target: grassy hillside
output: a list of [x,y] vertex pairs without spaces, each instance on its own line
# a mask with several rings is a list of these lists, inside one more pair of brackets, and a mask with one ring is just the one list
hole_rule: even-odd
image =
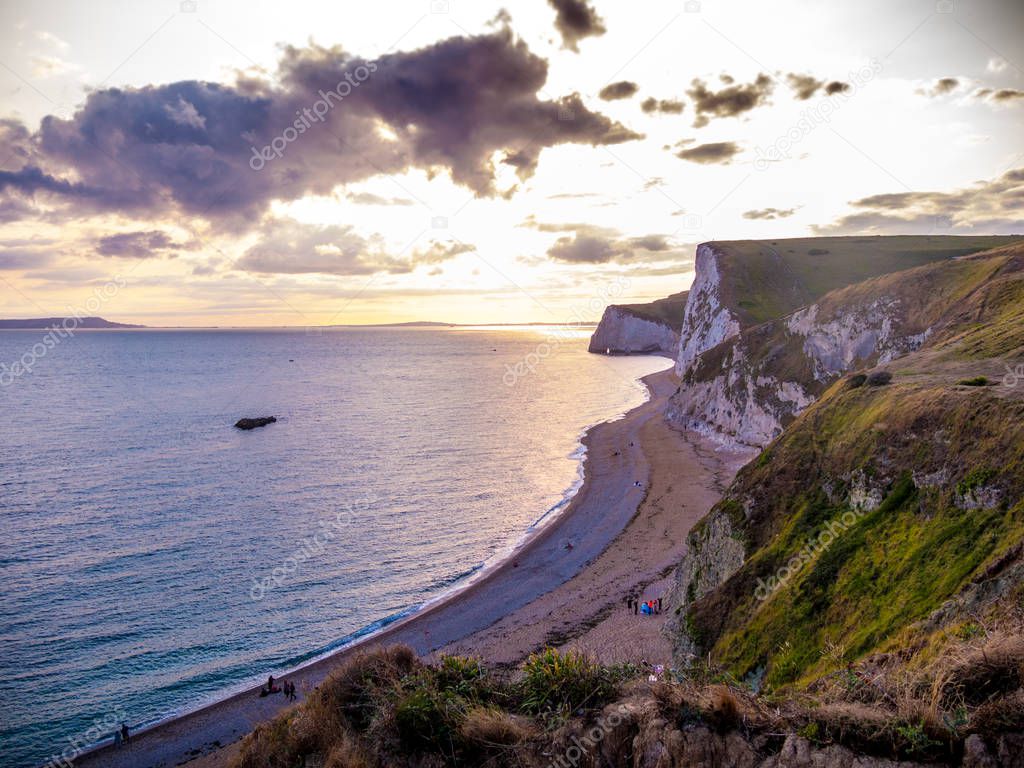
[[[831,293],[821,304],[838,310],[865,297],[894,294],[906,308],[907,322],[934,329],[926,347],[878,369],[862,371],[837,381],[743,472],[711,515],[725,515],[746,549],[746,562],[727,581],[687,605],[684,625],[697,644],[737,675],[764,674],[769,686],[803,684],[872,653],[890,651],[907,643],[915,623],[925,619],[976,580],[991,580],[1019,561],[1024,540],[1024,379],[1002,378],[1024,361],[1024,246],[1008,246],[985,254],[881,277]],[[767,334],[764,345],[778,356],[771,365],[784,368],[793,358]],[[1018,581],[1004,586],[1020,598],[1024,586]]]
[[741,326],[746,327],[774,319],[813,302],[830,291],[867,280],[872,277],[1001,246],[1022,239],[1015,236],[935,236],[838,237],[784,239],[767,241],[714,241],[713,246],[722,254],[721,269],[724,276],[722,301],[737,315]]
[[682,326],[683,317],[688,291],[684,291],[646,304],[636,304],[616,305],[622,310],[637,317],[666,325],[678,332]]

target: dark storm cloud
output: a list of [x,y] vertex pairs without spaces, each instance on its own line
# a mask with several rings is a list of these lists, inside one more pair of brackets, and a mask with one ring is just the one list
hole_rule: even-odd
[[[554,101],[537,98],[547,78],[547,63],[505,29],[487,35],[451,38],[416,51],[388,54],[373,62],[349,56],[337,48],[285,48],[275,84],[244,78],[232,85],[190,81],[155,86],[94,91],[71,120],[46,117],[24,153],[26,161],[17,171],[0,171],[0,190],[27,199],[41,194],[75,204],[75,211],[149,211],[165,214],[169,208],[243,229],[259,218],[272,199],[291,200],[310,194],[328,194],[335,186],[408,169],[449,170],[454,180],[482,196],[496,195],[493,153],[503,151],[522,179],[531,176],[543,148],[565,143],[610,144],[641,138],[621,125],[586,108],[576,93]],[[383,124],[398,138],[381,136]]]
[[782,209],[767,207],[769,208],[749,210],[742,214],[743,218],[751,220],[774,220],[791,216],[795,213],[796,209]]
[[172,238],[164,232],[157,230],[119,233],[101,238],[96,245],[96,252],[100,255],[108,257],[148,258],[166,255],[169,250],[188,248],[188,244],[174,242]]
[[646,113],[651,113],[680,114],[684,108],[684,103],[676,100],[659,100],[651,97],[644,100],[641,104],[641,109]]
[[703,80],[693,79],[691,89],[686,92],[693,100],[697,117],[694,123],[694,127],[704,127],[712,117],[728,117],[737,116],[765,103],[773,91],[773,80],[767,75],[761,72],[752,83],[744,84],[731,84],[717,91],[711,90]]
[[610,84],[601,89],[598,95],[601,99],[608,101],[630,98],[638,91],[639,87],[636,83],[628,81],[620,81]]
[[563,47],[578,52],[577,42],[586,37],[603,35],[607,31],[601,19],[585,0],[547,0],[556,11],[555,25],[563,40]]
[[1024,232],[1024,167],[1007,172],[995,180],[979,182],[972,187],[948,192],[907,192],[878,194],[852,201],[849,205],[862,210],[846,215],[829,225],[813,227],[818,234],[854,234],[858,233],[899,234],[917,234],[930,232],[1010,234]]
[[702,164],[728,164],[740,150],[739,144],[731,142],[712,142],[677,151],[676,156],[685,160]]

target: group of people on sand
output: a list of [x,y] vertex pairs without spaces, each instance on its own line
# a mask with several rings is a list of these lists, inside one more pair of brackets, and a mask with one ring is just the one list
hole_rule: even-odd
[[288,701],[294,701],[296,698],[296,689],[294,683],[287,681],[283,681],[280,686],[276,685],[274,675],[269,675],[267,684],[261,688],[260,695],[261,698],[276,693],[283,693]]
[[662,610],[662,597],[641,602],[635,597],[631,595],[627,595],[625,599],[627,609],[635,615],[643,614],[648,615],[660,614]]

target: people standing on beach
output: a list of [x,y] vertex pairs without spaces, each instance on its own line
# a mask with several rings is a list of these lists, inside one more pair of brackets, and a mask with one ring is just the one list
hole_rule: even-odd
[[120,730],[116,729],[113,733],[113,743],[116,748],[120,748],[122,745],[122,738]]
[[272,674],[268,678],[267,689],[268,693],[272,693],[274,688],[274,678]]
[[657,600],[657,605],[658,613],[660,614],[662,610],[662,602],[663,598],[659,597]]
[[635,598],[634,597],[633,602],[634,615],[638,615],[639,611],[639,600]]
[[130,734],[129,729],[126,723],[121,723],[120,734],[122,740],[124,744],[130,746]]
[[297,697],[296,692],[296,687],[293,681],[290,685],[289,695],[291,701],[295,701]]

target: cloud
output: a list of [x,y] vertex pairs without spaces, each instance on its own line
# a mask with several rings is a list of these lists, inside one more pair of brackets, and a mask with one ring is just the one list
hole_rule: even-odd
[[1024,91],[1010,88],[997,89],[983,88],[975,91],[974,97],[998,103],[1009,103],[1024,99]]
[[263,274],[323,274],[341,276],[366,275],[378,273],[405,274],[421,264],[435,265],[450,260],[463,253],[477,250],[474,245],[456,242],[433,242],[427,247],[414,250],[410,256],[403,259],[389,254],[380,235],[363,236],[347,225],[317,225],[304,223],[288,218],[265,220],[261,227],[261,240],[246,251],[234,265],[238,269]]
[[406,198],[387,198],[370,193],[362,192],[360,193],[350,193],[346,196],[348,200],[356,204],[361,205],[392,206],[411,206],[415,205],[414,201]]
[[51,264],[55,258],[55,240],[47,238],[12,238],[0,241],[0,271],[21,270],[34,268]]
[[682,112],[685,106],[683,102],[675,100],[660,100],[650,97],[641,102],[641,109],[646,113],[653,113],[658,112],[668,114],[678,114]]
[[576,234],[571,237],[567,236],[559,238],[553,246],[547,252],[551,259],[571,263],[587,263],[592,264],[605,263],[628,256],[629,252],[617,246],[611,241],[604,238],[581,234]]
[[[244,77],[232,84],[189,81],[135,88],[94,90],[72,118],[45,117],[36,133],[24,138],[24,126],[0,126],[3,131],[22,135],[16,146],[24,155],[21,168],[0,173],[0,191],[26,198],[40,195],[74,205],[76,216],[87,211],[200,215],[229,228],[246,229],[261,218],[272,200],[290,201],[382,174],[400,173],[410,168],[449,172],[454,180],[480,196],[497,196],[494,156],[498,152],[523,180],[533,173],[543,148],[569,143],[596,145],[620,143],[642,137],[610,119],[587,109],[577,93],[551,101],[537,97],[547,78],[547,64],[506,28],[485,35],[450,38],[416,51],[390,53],[373,62],[353,57],[334,47],[284,48],[274,83]],[[261,163],[255,154],[273,143],[281,150]]]
[[412,264],[417,265],[421,264],[434,265],[448,261],[464,253],[476,251],[476,246],[459,242],[447,242],[435,241],[427,248],[415,251],[411,260]]
[[610,84],[601,89],[598,94],[599,98],[608,101],[624,99],[632,97],[638,91],[639,87],[636,83],[628,81],[619,81]]
[[651,234],[625,238],[616,230],[595,225],[578,223],[548,224],[533,222],[531,226],[541,231],[556,232],[572,231],[572,235],[561,236],[548,250],[547,254],[552,260],[575,264],[597,264],[651,261],[677,260],[681,255],[665,234]]
[[808,74],[789,73],[785,76],[788,85],[794,92],[798,100],[807,100],[814,96],[817,91],[824,85],[824,81],[818,79],[813,76]]
[[851,87],[848,83],[837,81],[829,81],[821,80],[809,74],[787,73],[785,77],[788,85],[793,91],[797,100],[807,100],[813,97],[818,91],[823,89],[825,94],[829,96],[849,91]]
[[918,94],[934,98],[943,96],[953,92],[960,86],[960,79],[953,77],[943,77],[933,82],[929,88],[920,88],[916,91]]
[[796,212],[796,208],[787,209],[769,208],[749,210],[742,214],[743,218],[751,220],[773,220],[790,217]]
[[683,149],[676,153],[676,157],[692,162],[703,164],[728,164],[740,150],[739,144],[731,141],[707,143],[695,146],[688,149]]
[[699,79],[693,79],[691,89],[686,92],[693,100],[697,116],[693,126],[700,127],[707,125],[712,117],[730,117],[737,116],[767,102],[774,88],[772,80],[768,75],[760,73],[753,82],[746,84],[731,84],[718,91],[711,91],[705,82]]
[[603,35],[607,31],[601,19],[585,0],[547,0],[556,11],[555,25],[563,40],[563,47],[578,53],[578,41],[586,37]]
[[818,234],[918,234],[931,232],[940,234],[967,233],[1009,234],[1024,232],[1024,167],[1006,172],[995,180],[977,182],[974,186],[949,192],[907,192],[878,194],[853,201],[849,204],[860,210],[842,217],[828,225],[813,227]]
[[1008,62],[1001,57],[996,56],[989,59],[986,66],[986,71],[996,74],[1003,72],[1008,68]]
[[119,233],[101,238],[96,245],[96,252],[100,255],[107,257],[147,258],[160,256],[171,250],[190,248],[189,244],[176,242],[163,231],[153,230],[151,231],[138,231]]

